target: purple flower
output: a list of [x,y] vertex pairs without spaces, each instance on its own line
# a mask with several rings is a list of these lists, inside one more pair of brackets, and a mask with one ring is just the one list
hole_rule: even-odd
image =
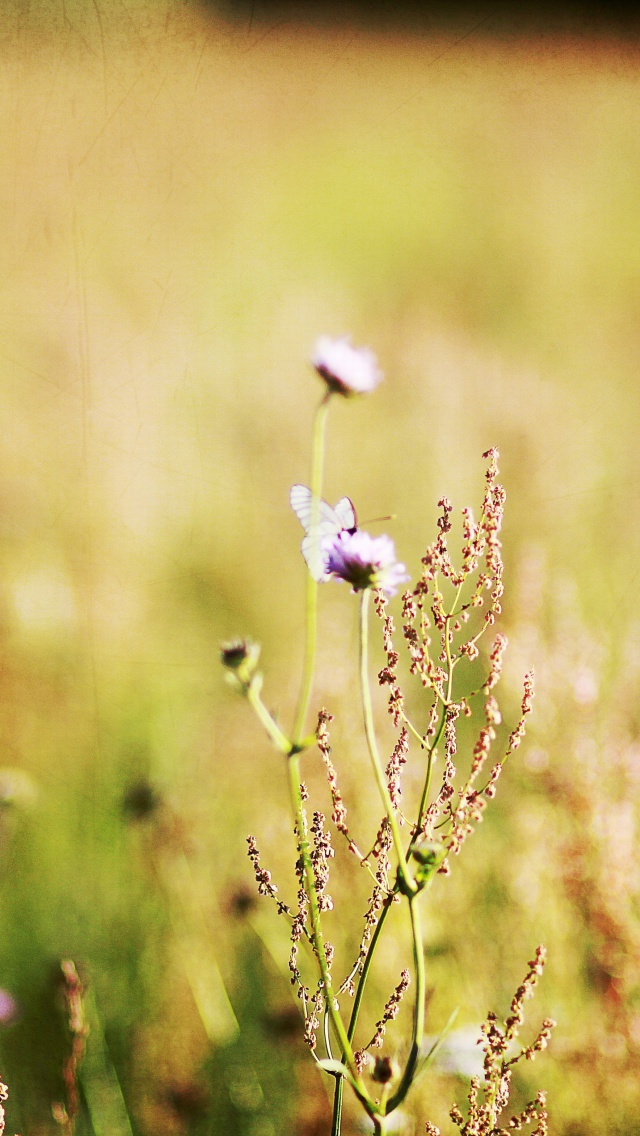
[[398,587],[409,579],[404,564],[397,563],[393,541],[385,535],[374,538],[366,532],[359,530],[352,533],[344,531],[323,543],[323,550],[327,572],[351,584],[354,592],[370,588],[378,588],[390,596],[395,594]]
[[384,377],[378,368],[376,358],[372,351],[366,347],[356,348],[352,346],[348,337],[333,339],[327,336],[321,336],[316,342],[312,358],[313,365],[318,373],[324,380],[330,391],[347,397],[356,394],[368,393],[374,390]]
[[17,1002],[9,992],[4,989],[0,988],[0,1027],[7,1026],[13,1024],[19,1016],[20,1010]]

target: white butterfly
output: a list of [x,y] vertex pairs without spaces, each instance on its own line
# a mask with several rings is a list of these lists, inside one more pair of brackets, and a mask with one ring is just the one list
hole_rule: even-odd
[[300,484],[296,484],[291,487],[290,504],[305,531],[301,546],[301,550],[312,577],[318,582],[325,582],[331,577],[325,570],[325,562],[322,545],[326,538],[335,536],[344,531],[351,533],[357,531],[357,518],[355,509],[349,497],[342,497],[333,508],[321,498],[316,505],[317,520],[313,525],[313,498],[310,489]]

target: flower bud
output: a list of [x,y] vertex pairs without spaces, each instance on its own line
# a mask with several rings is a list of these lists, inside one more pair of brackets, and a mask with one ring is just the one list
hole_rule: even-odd
[[397,1063],[387,1056],[376,1056],[374,1068],[371,1074],[372,1078],[376,1083],[383,1084],[387,1084],[397,1076],[399,1071]]
[[430,867],[435,867],[440,863],[444,856],[445,852],[445,848],[441,841],[431,840],[425,838],[418,843],[412,851],[412,855],[416,862],[423,866]]
[[242,686],[249,686],[257,665],[260,653],[260,645],[248,640],[235,640],[222,644],[220,655],[222,664],[229,671],[229,677],[237,678]]

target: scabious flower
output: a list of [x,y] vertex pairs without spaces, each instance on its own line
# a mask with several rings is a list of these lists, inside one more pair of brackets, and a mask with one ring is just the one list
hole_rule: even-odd
[[375,538],[360,529],[355,532],[344,531],[322,543],[327,573],[351,584],[354,592],[370,588],[380,589],[390,596],[395,594],[398,587],[409,579],[403,563],[397,563],[393,541],[385,535]]
[[322,335],[316,342],[312,358],[312,363],[318,373],[322,377],[330,391],[347,397],[358,394],[369,393],[375,389],[383,377],[378,368],[376,357],[370,349],[365,347],[357,348],[351,345],[349,337],[335,339]]

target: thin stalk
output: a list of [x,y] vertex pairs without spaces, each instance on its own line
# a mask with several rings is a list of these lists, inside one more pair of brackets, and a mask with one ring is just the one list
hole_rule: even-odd
[[398,826],[381,763],[374,728],[367,662],[368,652],[368,606],[370,589],[366,588],[361,592],[360,615],[360,679],[365,731],[376,782],[382,799],[392,836],[398,862],[398,872],[408,896],[416,892],[416,885],[406,861]]
[[428,750],[429,747],[423,736],[412,723],[404,711],[405,710],[399,710],[399,715],[409,730],[411,732],[422,748]]
[[450,631],[451,613],[445,619],[445,651],[447,662],[448,673],[446,703],[450,704],[452,696],[453,672],[455,664],[451,654]]
[[[299,745],[303,736],[312,688],[317,640],[317,599],[318,585],[308,570],[306,586],[306,636],[302,680],[293,733],[293,745]],[[313,430],[311,491],[312,495],[311,532],[317,526],[319,515],[319,505],[322,489],[326,427],[326,422],[331,392],[327,389],[316,411]]]
[[428,801],[431,784],[434,760],[436,749],[439,744],[443,733],[446,720],[446,706],[443,706],[442,712],[438,729],[432,745],[429,748],[427,766],[427,770],[419,807],[417,824],[415,832],[417,837],[421,829]]
[[357,1069],[350,1040],[336,1004],[331,975],[327,960],[320,915],[320,910],[309,846],[300,785],[300,763],[298,754],[294,753],[288,757],[289,781],[292,807],[296,820],[301,858],[309,903],[312,928],[313,944],[318,961],[325,994],[326,1006],[345,1057],[346,1062],[354,1081],[357,1094],[367,1109],[373,1104]]
[[425,1014],[425,975],[423,938],[417,896],[411,896],[409,902],[412,931],[414,963],[416,979],[416,994],[414,1008],[412,1038],[410,1051],[406,1066],[397,1090],[388,1102],[387,1113],[394,1111],[403,1101],[413,1081],[423,1039]]
[[[354,1037],[365,987],[378,940],[393,900],[393,894],[386,901],[375,929],[367,952],[358,984],[348,1028],[348,1037],[350,1044]],[[331,1136],[340,1136],[341,1130],[342,1107],[344,1088],[344,1078],[341,1076],[336,1079]]]
[[247,698],[258,718],[276,747],[281,752],[286,755],[290,754],[292,747],[292,743],[277,724],[262,701],[259,692],[252,683],[247,688]]
[[447,708],[451,704],[453,692],[453,674],[456,661],[452,659],[449,637],[450,622],[453,617],[456,605],[461,594],[462,584],[460,584],[456,592],[451,610],[445,619],[445,651],[448,669],[446,698],[444,700],[438,730],[433,742],[429,748],[428,753],[427,771],[421,797],[414,839],[416,839],[421,829],[428,801],[432,777],[435,752],[441,740],[445,725]]

